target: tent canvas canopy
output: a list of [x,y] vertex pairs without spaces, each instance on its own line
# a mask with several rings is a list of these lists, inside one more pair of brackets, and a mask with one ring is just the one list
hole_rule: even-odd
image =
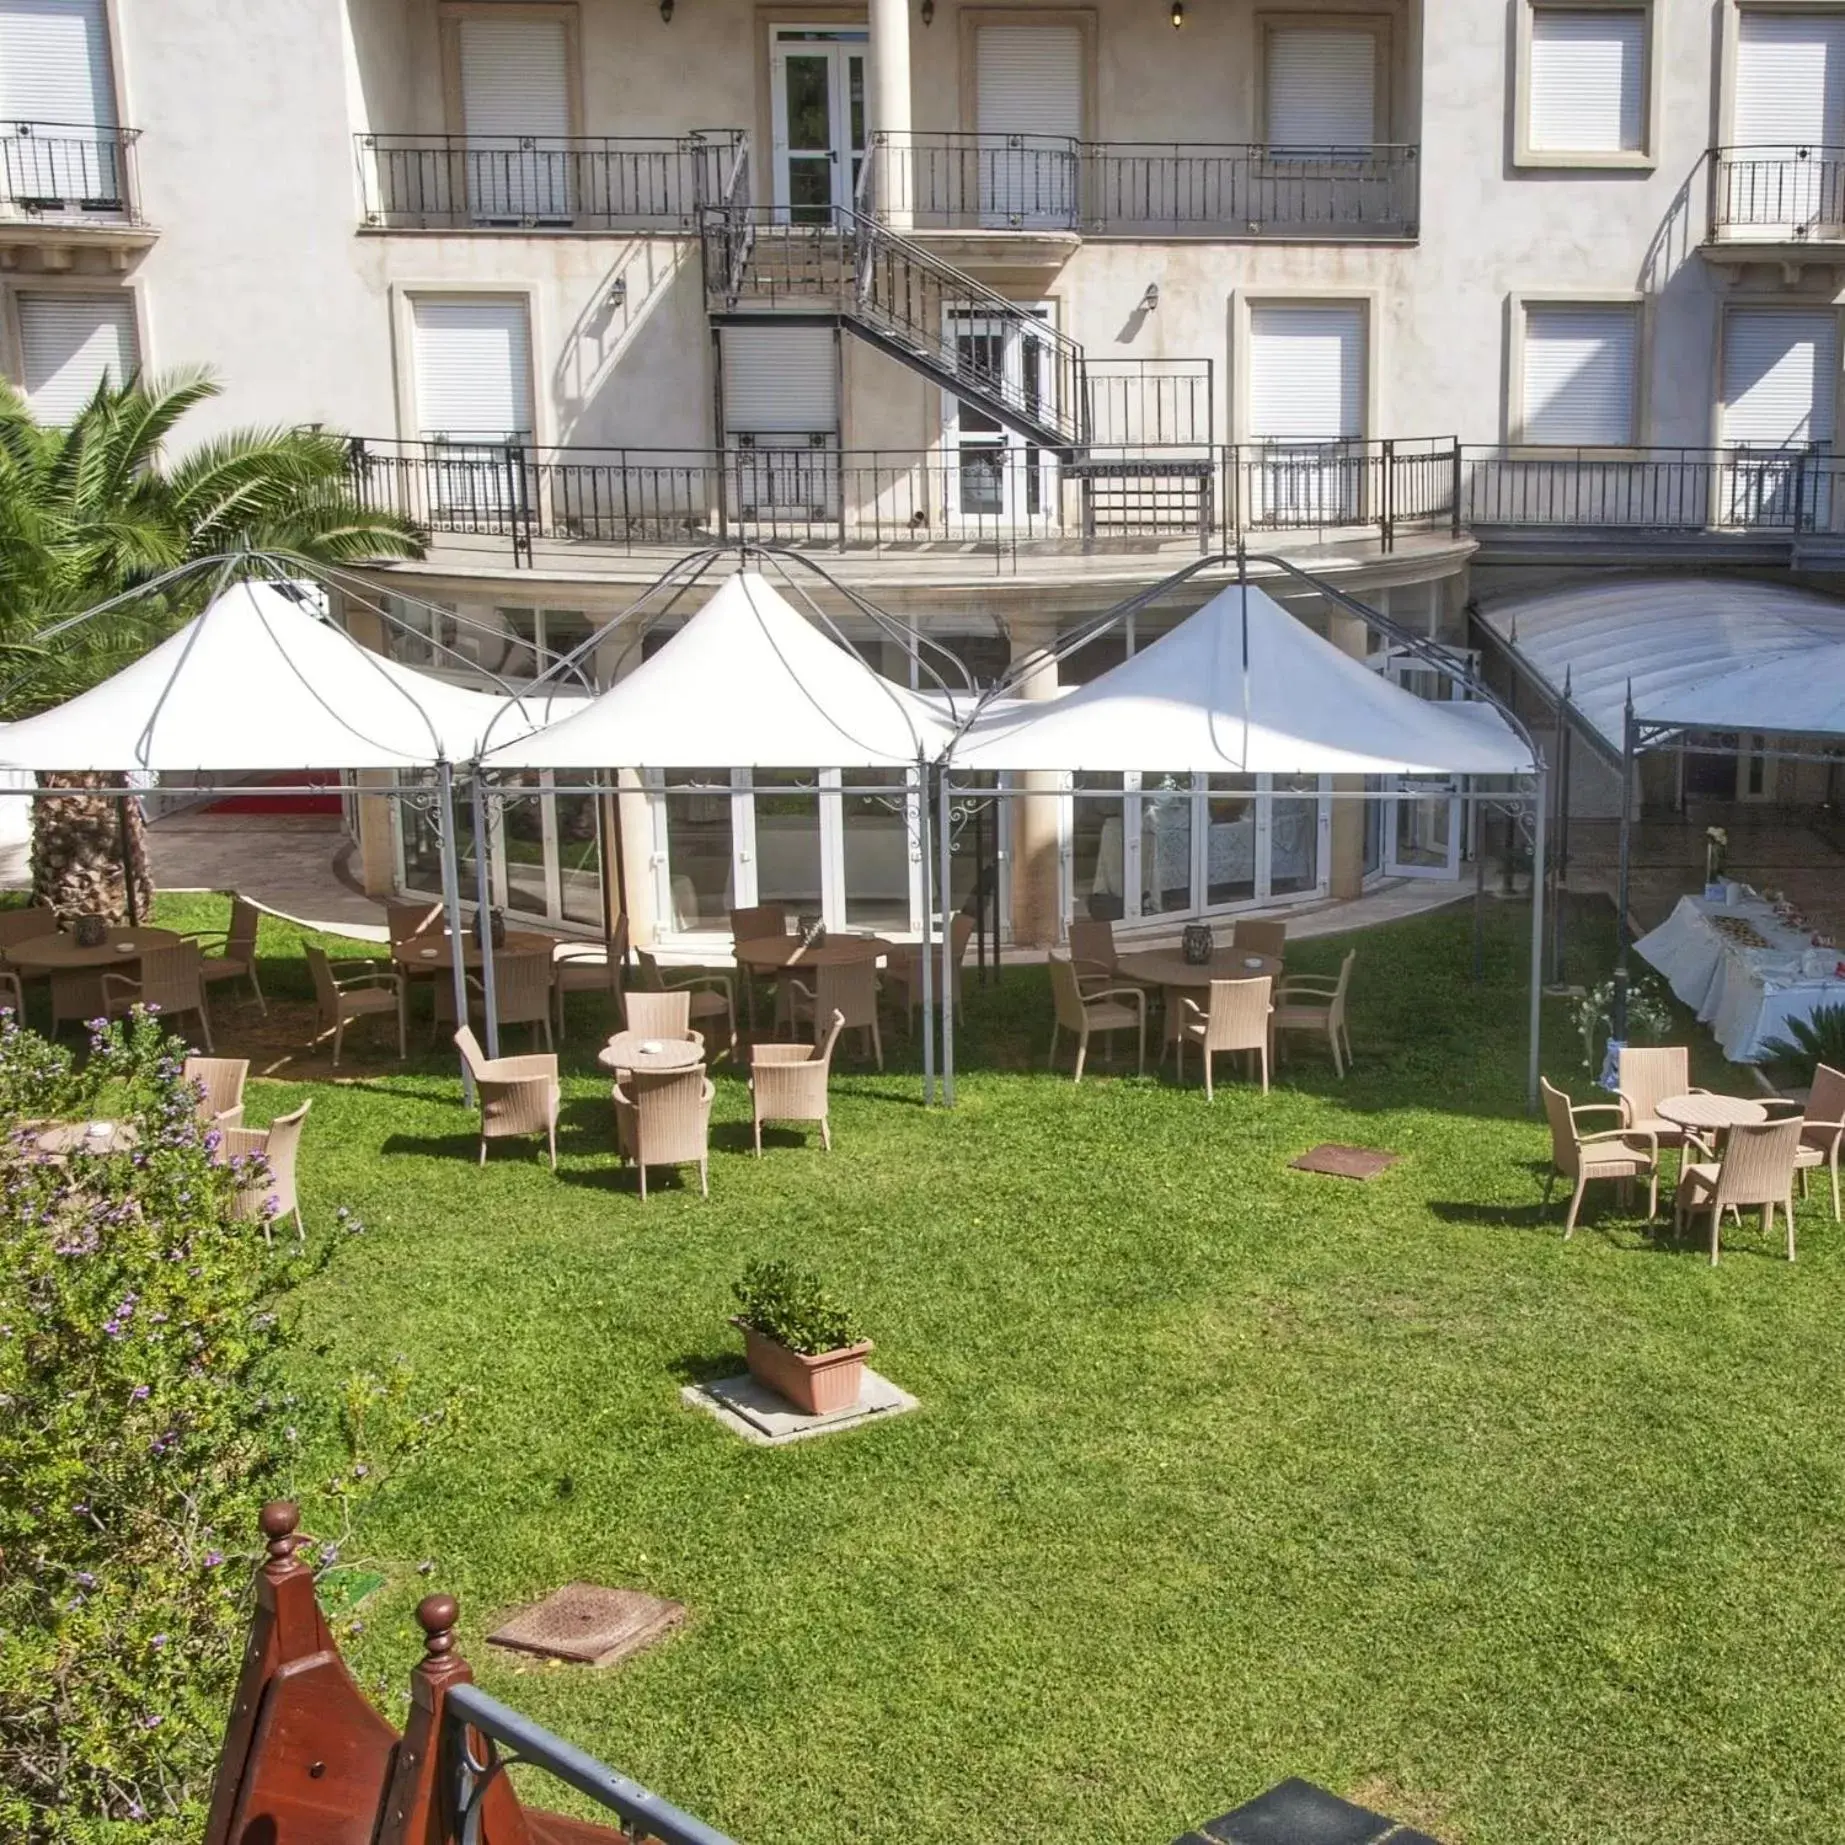
[[0,730],[0,766],[48,772],[262,773],[295,770],[389,770],[471,760],[491,723],[498,735],[544,722],[551,700],[507,701],[504,697],[457,687],[389,660],[315,615],[272,582],[246,578],[221,592],[204,611],[151,651],[78,697]]
[[788,769],[897,767],[937,757],[952,731],[925,699],[885,678],[801,615],[760,573],[746,570],[731,576],[659,651],[607,691],[541,733],[491,749],[482,762],[487,769],[748,767]]
[[955,770],[1122,772],[1141,770],[1289,774],[1514,776],[1534,773],[1533,753],[1493,707],[1479,702],[1431,702],[1405,691],[1315,634],[1257,585],[1230,584],[1181,624],[1091,683],[1049,700],[978,719],[955,745],[950,761]]

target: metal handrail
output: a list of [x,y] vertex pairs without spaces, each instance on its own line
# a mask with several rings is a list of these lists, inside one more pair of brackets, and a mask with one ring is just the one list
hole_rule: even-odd
[[1807,241],[1816,228],[1836,238],[1845,233],[1845,146],[1801,142],[1791,138],[1784,143],[1719,146],[1710,151],[1709,237],[1726,230],[1782,230],[1792,242]]
[[[619,1817],[633,1837],[659,1840],[661,1845],[734,1845],[730,1838],[468,1682],[450,1686],[443,1698],[443,1746],[452,1831],[463,1845],[478,1845],[485,1791],[509,1763],[535,1766]],[[503,1745],[514,1753],[502,1756],[497,1745]],[[474,1746],[477,1736],[485,1744],[479,1751]]]
[[119,126],[12,120],[0,122],[0,203],[35,219],[110,220],[132,224],[142,223],[134,159],[140,130]]

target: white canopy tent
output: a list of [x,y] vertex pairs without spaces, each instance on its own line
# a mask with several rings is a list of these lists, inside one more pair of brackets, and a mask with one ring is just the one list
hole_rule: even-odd
[[954,732],[923,697],[887,679],[807,619],[759,571],[743,570],[726,580],[699,611],[652,656],[610,689],[543,731],[515,741],[496,739],[481,762],[485,769],[742,767],[784,769],[912,767],[936,759]]
[[50,772],[265,773],[293,770],[428,769],[441,762],[464,763],[476,756],[491,724],[500,736],[541,725],[549,712],[544,698],[515,700],[459,687],[395,663],[313,614],[273,582],[247,578],[229,587],[166,641],[101,683],[61,705],[0,729],[0,767]]
[[1286,774],[1523,776],[1536,772],[1533,752],[1492,705],[1473,702],[1436,703],[1408,693],[1317,635],[1257,585],[1230,584],[1179,625],[1093,682],[1051,699],[976,719],[952,747],[948,765],[959,770],[1118,772],[1141,770]]

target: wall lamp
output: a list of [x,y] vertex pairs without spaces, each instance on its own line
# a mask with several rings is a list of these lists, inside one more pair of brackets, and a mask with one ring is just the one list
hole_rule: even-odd
[[660,0],[659,11],[663,23],[670,24],[674,14],[675,6],[675,0]]
[[611,283],[605,297],[605,305],[611,310],[618,310],[625,306],[627,298],[627,284],[625,278],[617,276]]
[[1160,298],[1159,286],[1155,283],[1148,286],[1138,306],[1140,312],[1151,312],[1158,309]]
[[1172,0],[1170,11],[1170,23],[1175,30],[1182,28],[1184,21],[1184,7],[1183,0]]
[[921,21],[926,28],[932,25],[936,10],[935,0],[922,0],[920,11]]

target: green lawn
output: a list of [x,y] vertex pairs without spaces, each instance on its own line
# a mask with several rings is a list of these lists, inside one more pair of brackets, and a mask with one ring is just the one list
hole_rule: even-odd
[[[1845,1549],[1840,1434],[1845,1238],[1815,1196],[1792,1269],[1749,1227],[1715,1270],[1598,1197],[1572,1244],[1536,1205],[1545,1137],[1523,1113],[1523,910],[1493,906],[1485,985],[1471,985],[1466,908],[1358,938],[1357,1069],[1343,1085],[1309,1052],[1268,1099],[1232,1079],[1213,1105],[1167,1081],[1047,1078],[1048,990],[1036,969],[972,991],[958,1109],[925,1113],[900,1038],[891,1071],[838,1080],[834,1155],[791,1133],[753,1161],[741,1081],[719,1077],[711,1202],[668,1185],[644,1208],[615,1168],[591,1002],[570,1048],[560,1173],[502,1143],[482,1171],[446,1065],[340,1084],[260,1084],[253,1122],[312,1094],[303,1191],[316,1235],[344,1203],[368,1225],[306,1294],[300,1380],[306,1498],[330,1466],[333,1382],[404,1355],[425,1394],[469,1390],[465,1435],[400,1479],[367,1513],[357,1548],[385,1576],[349,1649],[364,1680],[401,1686],[416,1649],[408,1611],[432,1585],[460,1594],[462,1647],[487,1687],[749,1845],[1159,1844],[1289,1773],[1311,1777],[1473,1845],[1716,1845],[1838,1837],[1845,1805]],[[727,1285],[752,1256],[797,1255],[863,1307],[882,1370],[922,1398],[922,1414],[781,1452],[751,1449],[678,1400],[685,1379],[738,1368]],[[689,1604],[688,1629],[616,1673],[520,1670],[482,1642],[495,1613],[571,1578],[641,1585]],[[1294,1154],[1327,1138],[1395,1149],[1403,1164],[1367,1186],[1286,1171]],[[270,987],[306,993],[292,931],[265,924]],[[1559,1007],[1545,1066],[1587,1094]],[[1586,975],[1608,947],[1578,918]],[[1329,969],[1340,944],[1318,942],[1294,958]],[[202,899],[164,899],[164,915],[196,919]]]

